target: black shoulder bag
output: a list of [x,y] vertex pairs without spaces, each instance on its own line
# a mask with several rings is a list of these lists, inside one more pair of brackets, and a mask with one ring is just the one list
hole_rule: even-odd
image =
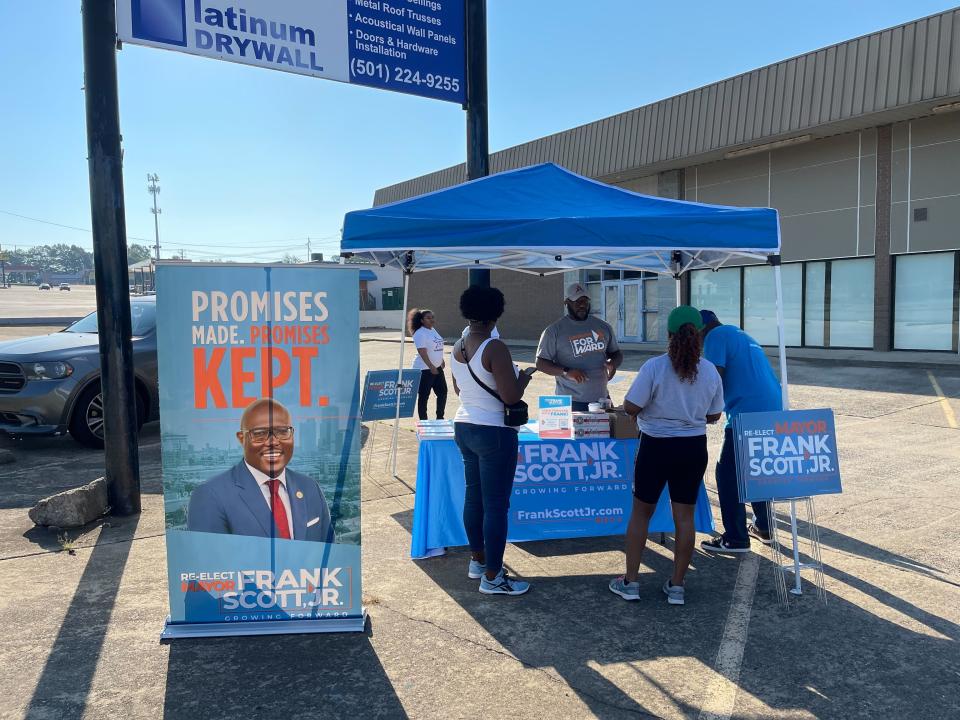
[[461,346],[463,356],[467,360],[466,365],[468,370],[475,381],[481,387],[503,404],[504,408],[504,424],[509,427],[519,427],[527,424],[529,420],[528,405],[525,401],[521,400],[513,404],[506,404],[498,393],[489,387],[478,378],[470,366],[470,358],[467,353],[465,343],[461,340],[459,342]]

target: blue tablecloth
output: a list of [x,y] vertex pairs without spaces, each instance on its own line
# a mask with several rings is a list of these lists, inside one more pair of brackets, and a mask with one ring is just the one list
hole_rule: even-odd
[[[638,441],[609,439],[542,441],[534,435],[521,434],[518,466],[510,505],[508,539],[512,542],[547,539],[617,535],[625,533],[632,505],[633,470]],[[429,440],[420,442],[411,549],[411,557],[419,558],[437,554],[445,547],[468,545],[462,519],[464,496],[464,474],[461,456],[454,440]],[[696,530],[706,533],[714,532],[714,522],[705,490],[701,483],[695,513]],[[671,532],[674,528],[666,488],[650,524],[650,532]]]

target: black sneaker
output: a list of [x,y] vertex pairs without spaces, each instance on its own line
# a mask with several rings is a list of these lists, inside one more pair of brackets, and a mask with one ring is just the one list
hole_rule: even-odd
[[768,546],[772,545],[772,539],[769,533],[761,530],[754,524],[750,523],[747,527],[748,534],[752,539],[756,539],[763,544]]
[[701,549],[710,553],[733,554],[750,552],[750,541],[742,545],[737,545],[730,543],[721,536],[709,540],[705,540],[700,543]]

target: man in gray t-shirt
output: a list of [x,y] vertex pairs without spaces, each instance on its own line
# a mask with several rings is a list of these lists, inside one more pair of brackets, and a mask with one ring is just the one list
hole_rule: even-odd
[[572,396],[573,411],[586,411],[588,404],[607,397],[607,381],[612,379],[623,358],[611,325],[590,315],[590,297],[581,283],[574,283],[567,288],[565,303],[567,314],[546,328],[539,341],[536,366],[538,370],[556,378],[556,394]]

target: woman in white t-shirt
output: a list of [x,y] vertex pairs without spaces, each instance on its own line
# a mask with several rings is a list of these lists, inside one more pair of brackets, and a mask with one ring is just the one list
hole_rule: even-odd
[[418,393],[418,418],[425,421],[428,417],[427,408],[431,390],[436,394],[436,419],[444,419],[445,406],[448,392],[444,372],[444,340],[435,328],[435,319],[432,310],[415,308],[408,314],[408,328],[413,337],[414,345],[417,352],[412,368],[422,370]]
[[707,466],[706,424],[719,420],[724,404],[722,381],[715,366],[702,357],[702,319],[698,310],[690,306],[679,306],[668,317],[669,353],[647,360],[625,396],[624,410],[636,418],[640,431],[640,441],[635,465],[633,508],[626,535],[626,573],[610,582],[609,589],[626,600],[640,600],[639,565],[646,542],[649,524],[664,488],[668,486],[675,528],[674,570],[663,586],[668,602],[674,605],[684,605],[684,579],[694,549],[695,537],[694,513],[700,486]]

